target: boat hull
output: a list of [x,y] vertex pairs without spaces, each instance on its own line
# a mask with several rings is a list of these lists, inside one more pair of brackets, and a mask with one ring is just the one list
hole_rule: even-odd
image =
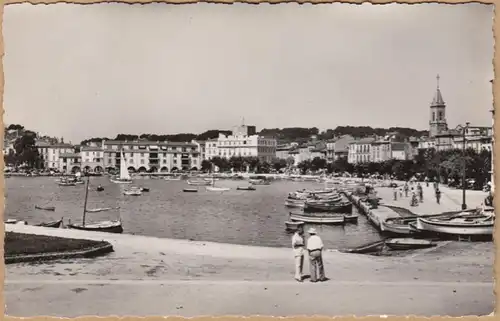
[[343,251],[348,253],[363,254],[370,253],[379,252],[383,249],[384,245],[384,241],[383,240],[381,241],[377,241],[351,249],[345,251]]
[[132,182],[132,180],[122,180],[110,179],[111,182],[118,184],[131,184]]
[[206,186],[211,185],[211,182],[205,181],[189,181],[188,179],[187,183],[188,185],[195,186]]
[[61,220],[53,222],[51,222],[36,224],[35,226],[45,227],[56,228],[60,228],[60,227],[62,224],[63,220],[61,218]]
[[342,215],[310,215],[290,213],[290,221],[309,223],[322,224],[341,225],[345,224],[345,217]]
[[48,211],[55,211],[55,207],[47,207],[35,206],[35,209],[43,210]]
[[331,205],[325,204],[314,204],[308,203],[306,202],[304,206],[304,211],[307,212],[325,212],[346,213],[352,213],[352,203],[348,202],[349,203]]
[[229,191],[230,189],[231,188],[227,188],[211,187],[207,187],[206,190],[212,192],[220,192]]
[[385,241],[385,245],[389,248],[393,250],[404,250],[421,249],[436,246],[436,244],[431,241],[426,240],[410,239],[390,239]]
[[187,192],[192,193],[198,192],[198,189],[195,189],[185,188],[184,187],[183,192]]
[[67,227],[72,229],[99,232],[113,233],[118,234],[123,233],[123,228],[121,224],[121,223],[117,224],[110,224],[106,227],[104,224],[101,226],[96,226],[88,225],[84,226],[77,224],[68,224]]
[[493,235],[494,229],[494,222],[482,224],[461,224],[450,222],[439,222],[418,218],[416,224],[416,228],[419,230],[437,233],[442,234],[454,235],[473,236],[489,236]]

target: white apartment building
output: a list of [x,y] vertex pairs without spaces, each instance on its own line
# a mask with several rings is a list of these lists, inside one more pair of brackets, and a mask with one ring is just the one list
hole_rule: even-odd
[[371,145],[371,161],[374,162],[382,162],[388,160],[392,157],[391,146],[391,142],[388,140],[376,140],[378,141],[374,141]]
[[348,157],[348,162],[352,164],[360,163],[364,163],[371,162],[372,155],[371,154],[371,145],[376,139],[368,136],[367,138],[362,138],[354,141],[349,144]]
[[50,144],[44,141],[40,141],[35,144],[43,160],[44,168],[58,170],[62,172],[66,170],[63,165],[64,163],[61,156],[75,153],[74,145],[68,144]]
[[210,159],[214,157],[229,158],[234,156],[239,157],[258,157],[260,160],[270,162],[276,157],[276,151],[277,143],[275,138],[271,138],[260,136],[255,133],[255,126],[243,126],[245,125],[233,127],[232,135],[219,134],[218,138],[206,141],[205,159]]

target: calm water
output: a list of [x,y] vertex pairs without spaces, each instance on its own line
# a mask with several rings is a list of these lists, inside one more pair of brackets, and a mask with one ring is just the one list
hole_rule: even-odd
[[[151,191],[138,197],[122,195],[123,185],[111,183],[107,177],[95,177],[91,178],[87,208],[108,207],[120,206],[120,210],[87,214],[88,221],[97,220],[115,219],[120,215],[126,233],[159,237],[278,247],[289,247],[291,240],[291,235],[285,231],[284,223],[288,218],[289,209],[284,207],[284,199],[289,192],[302,188],[318,189],[323,187],[321,183],[277,181],[268,186],[257,186],[257,191],[238,191],[234,189],[239,185],[245,185],[244,181],[218,181],[216,186],[233,187],[231,191],[222,193],[206,192],[202,187],[198,193],[183,193],[181,189],[188,186],[184,181],[174,181],[139,179],[134,182],[137,186],[149,187]],[[12,177],[6,179],[6,219],[12,218],[26,220],[32,225],[65,217],[65,224],[69,218],[74,222],[80,222],[82,217],[85,188],[83,184],[73,187],[62,187],[56,184],[54,177],[42,177],[34,178]],[[348,224],[344,226],[315,226],[328,248],[342,248],[355,246],[380,239],[378,232],[369,224],[364,216],[360,216],[358,224]],[[57,207],[55,212],[36,210],[35,205]],[[106,189],[102,192],[94,191],[99,183]]]

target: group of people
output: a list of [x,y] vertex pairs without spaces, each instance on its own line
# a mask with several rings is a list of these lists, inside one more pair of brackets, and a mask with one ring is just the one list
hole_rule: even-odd
[[303,270],[305,254],[307,252],[310,263],[310,282],[327,281],[325,274],[322,254],[324,247],[322,240],[317,233],[316,229],[312,228],[308,229],[309,238],[308,236],[307,242],[304,237],[304,229],[300,226],[294,234],[292,238],[292,244],[295,260],[295,279],[299,282],[303,282],[304,278]]
[[[404,197],[403,196],[403,191],[406,198],[409,196],[409,192],[411,191],[410,206],[418,206],[420,202],[422,204],[424,199],[423,188],[419,181],[414,187],[414,183],[412,181],[408,181],[406,182],[405,182],[404,186],[399,187],[399,192],[397,187],[394,187],[393,193],[394,197],[394,201],[398,199],[398,193],[400,198]],[[427,187],[428,185],[428,181],[426,181]],[[439,205],[439,198],[437,201]]]

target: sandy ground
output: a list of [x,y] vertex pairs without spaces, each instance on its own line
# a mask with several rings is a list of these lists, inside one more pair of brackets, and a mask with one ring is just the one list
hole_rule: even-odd
[[101,258],[53,262],[38,265],[18,264],[6,266],[5,296],[8,315],[19,316],[47,315],[73,317],[83,315],[179,315],[183,316],[240,314],[247,315],[263,314],[270,315],[347,315],[414,314],[427,316],[436,315],[485,315],[493,312],[493,243],[472,243],[444,242],[435,248],[413,252],[403,257],[381,257],[347,254],[331,251],[326,252],[324,258],[328,282],[314,284],[294,282],[293,277],[293,258],[291,249],[255,247],[226,244],[195,242],[126,235],[117,235],[70,230],[11,225],[6,227],[7,231],[103,240],[112,242],[116,252]]

